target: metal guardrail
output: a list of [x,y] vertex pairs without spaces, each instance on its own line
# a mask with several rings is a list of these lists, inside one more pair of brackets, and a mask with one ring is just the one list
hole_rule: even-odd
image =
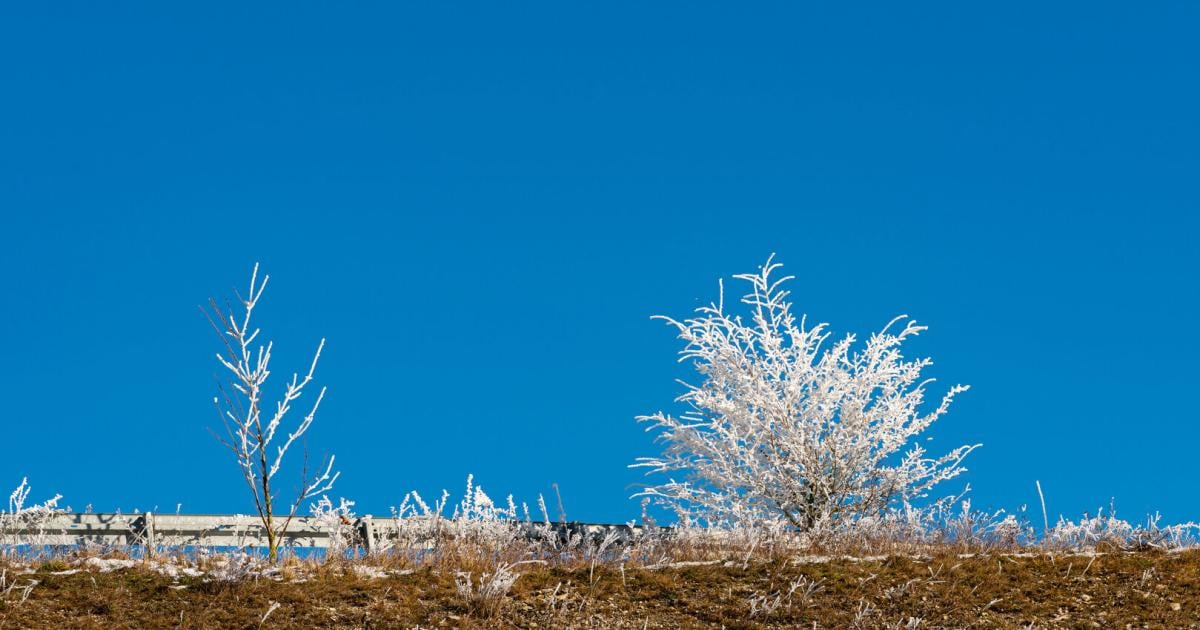
[[[11,515],[0,516],[0,544],[32,544],[62,546],[93,544],[109,546],[143,545],[151,549],[159,547],[267,547],[267,537],[259,517],[251,515],[190,515],[168,514],[57,513],[28,524]],[[376,549],[389,546],[411,532],[411,518],[401,522],[394,518],[365,515],[336,526],[326,526],[313,517],[294,517],[281,543],[291,547],[324,549],[330,547],[336,536],[348,536],[350,545],[359,547],[368,553]],[[616,544],[624,544],[641,535],[643,527],[624,524],[596,524],[577,522],[554,522],[502,521],[517,526],[520,535],[532,540],[555,536],[564,542],[574,537],[596,543],[611,536]],[[450,525],[450,521],[431,519],[424,522],[430,532]]]

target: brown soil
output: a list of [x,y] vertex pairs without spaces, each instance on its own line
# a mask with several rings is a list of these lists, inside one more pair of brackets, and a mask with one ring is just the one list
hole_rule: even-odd
[[[1036,627],[1057,628],[1200,628],[1200,551],[1182,553],[1116,553],[1097,556],[993,555],[964,558],[952,554],[924,559],[901,558],[812,562],[733,563],[651,569],[586,568],[572,571],[530,565],[498,606],[470,605],[456,595],[453,576],[426,568],[407,575],[368,579],[326,567],[304,581],[250,580],[232,584],[207,581],[203,578],[171,578],[145,570],[52,575],[65,567],[53,562],[19,579],[40,581],[23,604],[15,591],[0,600],[0,628],[247,628],[270,627],[327,628],[458,627],[485,628],[721,628],[789,627],[848,628]],[[750,597],[785,591],[801,576],[801,586],[771,614],[751,616]],[[820,585],[806,600],[804,584]],[[274,602],[280,605],[262,622]]]

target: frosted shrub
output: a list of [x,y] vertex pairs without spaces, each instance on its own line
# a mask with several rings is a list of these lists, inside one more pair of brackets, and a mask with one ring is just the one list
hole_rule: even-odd
[[270,569],[260,558],[242,551],[236,551],[225,553],[213,553],[202,551],[198,557],[198,563],[205,568],[205,573],[214,580],[220,582],[236,582],[266,574]]
[[770,557],[776,551],[809,546],[812,541],[807,533],[797,531],[782,519],[735,518],[711,521],[704,517],[697,517],[689,512],[681,510],[677,513],[678,518],[677,525],[668,530],[657,531],[655,535],[639,542],[639,546],[644,549],[659,545],[678,561],[690,558],[706,558],[714,555],[724,558],[739,556],[746,558],[757,555]]
[[393,518],[399,534],[399,541],[402,546],[440,545],[451,540],[474,545],[492,553],[515,548],[523,530],[513,498],[508,496],[505,507],[498,506],[480,486],[474,484],[473,475],[468,475],[464,497],[454,508],[449,518],[444,517],[449,493],[444,490],[439,501],[431,508],[415,490],[407,494],[399,507],[393,509]]
[[1043,537],[1043,545],[1053,548],[1074,551],[1091,551],[1104,548],[1113,548],[1122,550],[1175,549],[1190,547],[1196,545],[1196,535],[1200,530],[1200,524],[1188,523],[1160,527],[1158,515],[1148,517],[1145,525],[1135,525],[1116,517],[1111,507],[1107,516],[1101,507],[1094,517],[1085,516],[1076,522],[1060,517],[1058,521]]
[[356,518],[353,509],[355,502],[343,498],[339,499],[339,504],[335,506],[328,496],[322,495],[318,501],[310,506],[310,513],[318,526],[329,532],[330,540],[328,551],[328,558],[344,556],[346,551],[354,545],[358,534],[354,524]]
[[823,324],[810,327],[794,316],[784,284],[790,277],[772,278],[780,265],[769,259],[758,273],[734,276],[751,287],[740,303],[746,313],[727,312],[723,294],[718,302],[698,309],[694,317],[681,321],[659,316],[677,330],[684,345],[680,360],[690,361],[701,377],[700,385],[688,385],[679,399],[688,409],[678,417],[661,412],[638,418],[657,433],[666,450],[661,456],[641,458],[636,465],[657,473],[681,473],[686,478],[648,487],[641,494],[670,505],[682,505],[712,523],[781,520],[800,531],[823,530],[865,514],[881,514],[893,505],[925,496],[932,487],[965,471],[960,462],[976,446],[961,446],[939,457],[929,457],[913,440],[946,412],[955,396],[968,388],[952,386],[933,410],[924,412],[926,380],[920,372],[932,362],[928,359],[904,360],[901,344],[926,328],[902,317],[894,320],[859,347],[853,334],[823,348],[830,335]]
[[432,509],[415,490],[406,494],[399,507],[392,507],[392,515],[397,533],[395,543],[398,548],[415,548],[424,546],[435,540],[441,528],[442,514],[447,493],[443,490],[443,499],[437,503],[436,509]]
[[946,534],[940,542],[950,542],[966,548],[987,549],[996,547],[1010,549],[1025,545],[1036,538],[1030,525],[1015,514],[1006,513],[1003,509],[992,512],[976,511],[971,510],[971,500],[961,501],[961,512],[943,521]]
[[1101,544],[1107,544],[1123,548],[1135,532],[1135,527],[1126,521],[1117,518],[1113,515],[1103,516],[1103,509],[1099,509],[1095,517],[1085,516],[1077,523],[1062,517],[1058,521],[1053,528],[1045,533],[1044,545],[1071,550],[1090,550]]
[[512,543],[518,535],[516,507],[511,496],[508,497],[506,508],[499,508],[480,486],[473,486],[473,475],[468,475],[466,491],[463,499],[455,509],[450,520],[454,526],[456,536],[497,548],[502,548]]
[[505,597],[520,576],[514,569],[515,565],[500,563],[490,572],[481,574],[477,582],[472,582],[472,574],[468,572],[458,572],[455,577],[457,594],[472,611],[480,612],[489,617],[497,613],[502,605]]
[[40,503],[27,506],[25,504],[31,491],[27,478],[23,478],[21,484],[10,494],[7,511],[0,513],[10,517],[16,517],[26,523],[35,523],[59,512],[57,504],[62,498],[62,494],[57,494],[52,498]]
[[[44,542],[39,530],[55,515],[61,513],[57,503],[63,497],[59,494],[40,503],[26,505],[31,490],[26,477],[10,495],[7,510],[0,511],[0,547],[22,544],[40,545]],[[24,536],[18,537],[18,532],[25,532]]]
[[921,553],[924,549],[954,547],[964,551],[1012,550],[1023,547],[1035,540],[1034,531],[1022,517],[1002,510],[990,512],[973,510],[971,500],[960,497],[947,497],[919,507],[906,502],[883,513],[866,515],[843,523],[837,532],[821,541],[829,548],[848,553]]

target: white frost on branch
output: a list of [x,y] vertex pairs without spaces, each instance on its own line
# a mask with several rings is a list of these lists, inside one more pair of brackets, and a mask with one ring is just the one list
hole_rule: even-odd
[[42,503],[26,506],[26,502],[31,491],[27,478],[23,478],[21,484],[10,494],[7,512],[0,511],[0,515],[17,516],[31,516],[38,517],[55,513],[58,509],[58,501],[62,499],[62,495],[58,494]]
[[0,558],[9,552],[11,545],[24,544],[40,547],[44,544],[42,529],[55,515],[63,511],[57,506],[63,495],[59,494],[43,502],[26,505],[31,491],[27,478],[23,478],[19,486],[10,494],[7,511],[0,509]]
[[676,400],[688,408],[677,417],[663,412],[640,417],[666,446],[661,456],[641,458],[633,465],[653,472],[686,474],[686,479],[649,487],[639,494],[698,515],[712,525],[781,520],[802,531],[816,530],[887,510],[889,506],[926,495],[931,487],[966,470],[959,463],[976,446],[961,446],[940,457],[927,457],[923,448],[910,442],[947,411],[954,397],[968,387],[952,386],[933,411],[922,412],[926,387],[933,379],[921,380],[921,371],[932,363],[929,359],[905,360],[899,348],[904,341],[926,329],[905,316],[897,317],[858,349],[854,334],[823,348],[830,335],[825,324],[808,327],[804,318],[795,319],[784,284],[793,277],[771,277],[780,266],[771,257],[758,273],[734,276],[751,286],[741,301],[747,315],[726,312],[722,284],[719,302],[697,309],[695,316],[682,321],[659,316],[677,330],[684,344],[680,361],[690,361],[703,380],[699,385],[684,384],[686,392]]

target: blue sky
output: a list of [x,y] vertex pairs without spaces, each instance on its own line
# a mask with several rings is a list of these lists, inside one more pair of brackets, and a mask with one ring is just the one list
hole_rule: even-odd
[[209,435],[217,342],[196,306],[243,286],[256,259],[273,277],[261,307],[261,326],[277,343],[275,380],[304,365],[320,336],[329,340],[317,378],[330,389],[308,443],[314,455],[335,452],[343,474],[337,493],[357,500],[360,512],[384,513],[410,489],[459,492],[468,471],[492,493],[532,501],[557,481],[570,519],[619,522],[639,515],[630,495],[643,476],[625,465],[658,449],[632,418],[671,406],[679,391],[674,336],[650,315],[682,315],[715,295],[717,277],[753,270],[773,251],[787,267],[799,309],[841,332],[867,332],[906,312],[931,328],[910,350],[932,356],[940,383],[974,386],[932,431],[934,449],[983,442],[967,461],[976,507],[1036,505],[1035,478],[1045,487],[1051,514],[1079,515],[1111,500],[1127,518],[1158,510],[1170,521],[1200,519],[1196,411],[1200,130],[1196,69],[1200,5],[1168,2],[1137,6],[1100,3],[841,5],[674,3],[526,3],[519,7],[456,3],[207,5],[193,10],[154,5],[65,3],[0,8],[0,215],[2,485],[28,475],[38,494],[61,492],[73,507],[248,512],[252,507],[227,452]]

